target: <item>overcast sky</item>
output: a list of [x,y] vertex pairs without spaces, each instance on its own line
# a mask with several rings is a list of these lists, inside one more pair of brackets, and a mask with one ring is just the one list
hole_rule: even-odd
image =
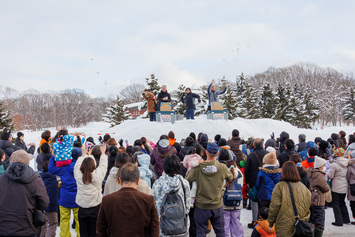
[[355,1],[322,1],[250,0],[245,1],[233,0],[181,0],[175,1],[159,0],[50,0],[12,0],[0,2],[0,86],[14,88],[21,91],[33,88],[41,91],[79,88],[94,96],[104,96],[117,93],[126,86],[132,83],[145,83],[144,79],[154,73],[162,84],[167,84],[170,91],[176,89],[179,84],[190,86],[194,84],[201,85],[224,76],[232,81],[242,72],[247,75],[265,71],[270,66],[279,67],[291,65],[298,62],[312,62],[324,67],[332,67],[342,72],[353,72],[355,67],[355,41],[354,37],[355,9]]

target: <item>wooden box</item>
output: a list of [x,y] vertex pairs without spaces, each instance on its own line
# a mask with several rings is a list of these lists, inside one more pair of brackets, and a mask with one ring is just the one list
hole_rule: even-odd
[[211,105],[211,110],[223,110],[223,102],[212,102]]
[[160,111],[171,111],[171,103],[169,102],[161,102],[160,105]]

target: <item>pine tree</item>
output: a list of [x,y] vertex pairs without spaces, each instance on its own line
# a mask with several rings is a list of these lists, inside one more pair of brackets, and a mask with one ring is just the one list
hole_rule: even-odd
[[305,121],[304,126],[301,127],[304,128],[311,128],[311,126],[319,117],[319,106],[316,101],[310,90],[307,90],[307,91],[304,96],[303,102],[302,103],[304,106],[304,111]]
[[349,92],[347,94],[345,101],[345,106],[342,111],[344,120],[348,120],[347,121],[351,120],[353,124],[354,127],[355,125],[355,92],[353,88],[350,88]]
[[201,114],[205,114],[207,112],[208,100],[208,95],[207,90],[208,86],[206,85],[204,85],[200,87],[202,92],[202,96],[200,93],[201,102],[196,104],[195,107],[196,105],[195,117],[199,116]]
[[185,86],[181,84],[175,92],[174,90],[174,95],[176,96],[177,100],[175,101],[176,105],[175,104],[174,111],[178,114],[185,114],[186,108],[186,104],[181,102],[181,99],[182,95],[186,95],[185,91],[186,87]]
[[158,79],[154,77],[156,76],[153,74],[152,73],[150,78],[146,78],[146,83],[148,87],[147,90],[152,93],[156,96],[160,91],[160,89],[161,89],[159,85],[158,80]]
[[224,102],[224,109],[228,111],[228,119],[233,119],[237,117],[237,111],[235,106],[237,101],[236,84],[234,83],[229,83],[230,85],[225,94],[222,95],[221,100],[225,101]]
[[242,118],[246,118],[248,114],[248,112],[244,106],[245,101],[246,99],[245,95],[246,87],[246,82],[243,73],[239,76],[239,77],[236,82],[236,95],[237,93],[236,99],[236,103],[235,105],[237,116]]
[[287,117],[289,102],[287,95],[288,94],[289,94],[286,88],[281,84],[279,84],[277,88],[275,99],[276,99],[276,112],[274,116],[273,117],[274,119],[279,120],[287,121]]
[[276,105],[275,102],[275,96],[271,88],[269,83],[266,83],[262,88],[259,93],[260,93],[260,99],[259,103],[260,107],[260,117],[263,118],[272,118],[275,114]]
[[104,120],[109,123],[111,123],[111,127],[118,125],[125,120],[129,119],[130,115],[130,113],[129,112],[124,110],[124,105],[122,101],[120,99],[118,95],[116,99],[116,100],[113,105],[112,105],[108,108],[106,113],[104,116]]
[[245,89],[244,95],[244,99],[242,105],[245,110],[247,115],[246,116],[247,119],[253,119],[260,118],[259,102],[258,101],[259,97],[257,92],[252,86],[249,82],[250,81],[246,80],[245,85],[246,91]]
[[3,106],[2,102],[0,100],[0,131],[2,131],[6,129],[13,129],[12,119],[10,118],[10,114]]

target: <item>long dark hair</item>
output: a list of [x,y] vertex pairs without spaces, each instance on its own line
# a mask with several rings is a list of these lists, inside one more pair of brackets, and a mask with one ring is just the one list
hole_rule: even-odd
[[96,168],[94,160],[90,157],[85,157],[80,167],[80,171],[81,171],[83,175],[82,179],[84,184],[88,184],[92,183],[92,173]]
[[116,176],[118,183],[119,181],[119,177],[121,168],[126,164],[131,163],[131,161],[130,156],[126,153],[119,153],[116,158],[115,165],[117,168],[118,166],[117,176]]

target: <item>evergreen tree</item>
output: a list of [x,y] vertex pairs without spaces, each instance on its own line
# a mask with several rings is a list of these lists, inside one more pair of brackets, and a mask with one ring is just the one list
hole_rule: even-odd
[[307,90],[307,91],[304,96],[303,103],[302,103],[304,106],[304,111],[305,121],[304,126],[300,126],[303,128],[311,128],[311,126],[319,117],[319,106],[316,101],[310,90]]
[[355,92],[353,88],[350,88],[349,92],[348,92],[346,97],[345,100],[345,106],[342,111],[344,120],[350,121],[351,120],[353,124],[354,127],[355,125]]
[[271,88],[269,83],[266,83],[262,88],[260,91],[260,99],[259,103],[260,107],[260,117],[263,118],[272,118],[275,114],[276,105],[275,102],[275,96]]
[[10,114],[3,106],[2,102],[0,100],[0,131],[2,131],[6,129],[13,129],[12,119],[10,118]]
[[159,86],[158,79],[154,77],[156,76],[153,74],[152,73],[150,78],[146,78],[146,83],[148,87],[147,90],[152,93],[156,96],[157,96],[157,95],[160,91],[161,87]]
[[289,102],[287,95],[288,94],[289,94],[286,88],[281,84],[279,84],[277,88],[275,99],[276,99],[276,112],[274,116],[273,117],[274,119],[279,120],[287,121],[287,117]]
[[130,118],[130,114],[129,112],[124,110],[124,105],[122,101],[120,99],[118,95],[116,99],[116,100],[113,105],[112,105],[108,108],[106,113],[104,116],[104,120],[109,123],[111,123],[111,127],[118,125],[125,120],[129,119]]
[[226,93],[222,95],[221,100],[225,101],[224,102],[224,109],[228,111],[228,119],[233,119],[237,117],[237,111],[235,106],[237,102],[236,84],[234,83],[229,83],[230,87],[227,89]]
[[236,110],[237,116],[242,118],[246,118],[248,114],[248,112],[244,106],[245,101],[246,97],[245,96],[246,88],[246,84],[245,79],[243,73],[239,76],[239,77],[236,82],[236,95],[237,93],[236,100],[235,108]]
[[176,103],[174,109],[174,111],[178,114],[185,114],[186,108],[186,104],[181,102],[181,98],[183,94],[185,97],[186,93],[185,90],[186,88],[183,84],[179,85],[177,90],[173,92],[177,99],[172,103]]
[[259,96],[257,92],[252,86],[247,79],[245,82],[245,87],[246,89],[244,93],[244,99],[242,105],[246,112],[246,118],[249,119],[253,119],[260,118],[259,101],[258,102]]
[[200,87],[202,92],[202,96],[200,93],[201,102],[196,104],[195,107],[196,105],[195,117],[196,117],[201,114],[205,114],[207,113],[208,101],[208,95],[207,90],[208,86],[206,85],[204,85]]

